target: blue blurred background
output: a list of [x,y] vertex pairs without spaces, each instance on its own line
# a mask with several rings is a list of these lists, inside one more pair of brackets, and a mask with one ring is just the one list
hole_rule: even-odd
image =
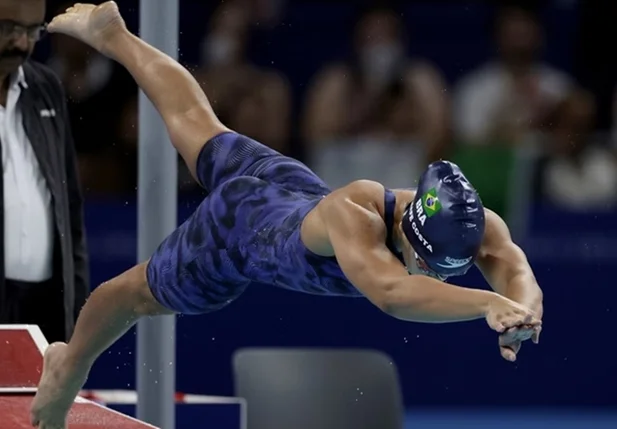
[[[600,423],[617,428],[610,416],[617,407],[617,377],[613,316],[617,294],[611,275],[617,263],[617,188],[615,87],[617,66],[612,49],[616,34],[617,4],[603,0],[523,2],[408,1],[371,4],[358,1],[246,0],[215,1],[181,0],[180,60],[198,77],[219,115],[229,126],[306,162],[334,187],[358,178],[378,179],[390,187],[412,187],[424,165],[441,157],[458,162],[478,189],[486,205],[500,213],[527,254],[545,294],[544,331],[539,345],[525,344],[515,365],[501,359],[496,338],[481,321],[455,325],[427,325],[404,323],[385,316],[364,300],[319,298],[266,287],[248,290],[238,301],[214,315],[178,318],[178,391],[233,396],[231,353],[244,346],[323,346],[376,348],[389,354],[398,367],[406,405],[417,418],[448,419],[457,410],[491,419],[502,428],[535,422],[542,428],[550,426],[591,428]],[[127,73],[74,40],[55,35],[40,43],[37,56],[57,70],[66,85],[86,198],[86,217],[94,285],[129,268],[136,261],[137,90]],[[101,389],[134,389],[135,336],[131,331],[98,362],[86,387]],[[203,196],[182,167],[179,217],[185,219]],[[137,1],[117,1],[132,30],[137,31]],[[477,271],[457,281],[462,285],[487,287]],[[64,5],[50,2],[50,15]],[[478,422],[466,426],[459,419],[456,427],[480,427]],[[541,414],[554,420],[540,421]]]

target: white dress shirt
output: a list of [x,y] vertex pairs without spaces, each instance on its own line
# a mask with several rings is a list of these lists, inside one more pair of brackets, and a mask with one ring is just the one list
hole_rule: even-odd
[[11,80],[8,92],[6,106],[0,106],[0,139],[2,150],[3,182],[4,188],[4,238],[5,278],[29,282],[40,282],[50,279],[52,275],[54,227],[50,193],[31,144],[23,128],[22,114],[17,104],[22,90],[28,90],[23,70],[21,67]]

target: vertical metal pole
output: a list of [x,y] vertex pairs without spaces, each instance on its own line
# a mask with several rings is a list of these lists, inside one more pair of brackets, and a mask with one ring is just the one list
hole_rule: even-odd
[[[164,123],[144,93],[140,91],[139,98],[139,165],[138,188],[138,261],[145,261],[177,224],[177,155],[169,140]],[[175,429],[175,316],[165,316],[146,319],[139,322],[137,329],[137,415],[139,419],[164,429]],[[140,0],[140,38],[177,60],[178,40],[178,0]]]

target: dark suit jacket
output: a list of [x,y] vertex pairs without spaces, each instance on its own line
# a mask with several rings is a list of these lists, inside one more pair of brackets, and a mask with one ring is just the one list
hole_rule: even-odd
[[[65,319],[67,338],[71,335],[77,315],[90,291],[88,262],[83,214],[83,200],[78,179],[76,157],[68,115],[65,94],[59,79],[48,67],[33,61],[27,61],[23,66],[27,88],[23,88],[18,103],[22,112],[24,129],[32,145],[51,194],[54,219],[56,230],[56,253],[54,257],[54,279],[63,284]],[[4,313],[2,306],[5,301],[4,246],[0,245],[0,314]],[[0,225],[3,225],[3,198],[0,198]],[[4,231],[0,227],[0,244],[4,241]]]

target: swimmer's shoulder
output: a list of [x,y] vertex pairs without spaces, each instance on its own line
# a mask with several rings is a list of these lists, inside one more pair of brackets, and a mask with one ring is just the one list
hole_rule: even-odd
[[[384,194],[386,189],[382,184],[369,180],[357,180],[332,192],[322,199],[307,215],[302,222],[301,231],[301,236],[307,247],[316,253],[324,255],[330,255],[331,251],[328,229],[328,221],[333,213],[341,213],[341,210],[346,210],[346,215],[352,216],[352,219],[363,222],[365,226],[362,230],[368,234],[374,234],[380,237],[387,234],[384,218],[385,217]],[[400,197],[403,201],[412,199],[416,191],[407,189],[397,189],[393,190],[398,201]]]
[[488,208],[484,208],[485,216],[485,230],[479,254],[483,256],[493,253],[504,247],[504,243],[508,244],[512,243],[512,238],[508,227],[505,221],[496,213]]
[[380,183],[369,180],[357,180],[349,184],[334,191],[325,197],[317,206],[318,211],[322,211],[329,206],[336,204],[347,203],[352,203],[370,212],[381,215],[383,212],[383,205],[385,188]]
[[333,252],[328,231],[329,225],[328,221],[335,213],[339,213],[347,208],[352,211],[354,218],[363,218],[368,226],[364,229],[385,233],[385,224],[383,220],[384,206],[384,187],[379,183],[367,180],[358,180],[335,190],[323,198],[305,217],[301,226],[301,236],[304,243],[311,251],[323,256],[333,256]]
[[[350,203],[378,216],[383,220],[385,211],[384,200],[386,189],[382,183],[369,180],[358,180],[351,183],[334,191],[323,198],[313,211],[317,213],[322,213],[328,209],[332,205],[344,203]],[[391,189],[395,195],[397,200],[408,201],[412,200],[415,195],[415,189]]]

